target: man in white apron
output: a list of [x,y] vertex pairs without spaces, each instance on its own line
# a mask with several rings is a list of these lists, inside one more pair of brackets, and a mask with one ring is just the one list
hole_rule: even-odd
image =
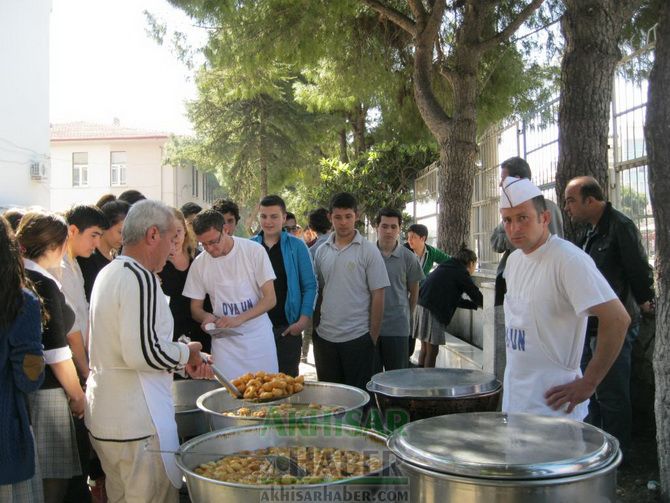
[[[504,300],[507,362],[504,379],[503,412],[524,412],[565,417],[582,420],[588,412],[588,399],[604,377],[619,353],[630,319],[624,307],[596,267],[592,259],[579,248],[549,232],[550,214],[540,190],[528,179],[507,177],[501,186],[500,207],[506,234],[516,250],[509,255],[504,275],[507,285],[507,293]],[[580,364],[588,315],[599,318],[599,347],[582,376]]]
[[[273,373],[278,372],[278,362],[271,322],[267,313],[276,303],[274,285],[275,275],[268,255],[262,245],[253,241],[228,235],[225,231],[225,220],[221,213],[211,209],[198,213],[193,222],[194,231],[205,251],[196,257],[189,270],[182,295],[191,299],[191,313],[194,320],[200,322],[204,331],[213,332],[209,324],[213,324],[217,333],[212,340],[212,353],[219,369],[231,380],[249,372],[263,371]],[[204,299],[208,294],[211,301],[213,313],[204,310]]]
[[169,253],[173,250],[177,229],[171,210],[161,202],[145,200],[135,204],[128,213],[123,228],[123,255],[114,260],[99,273],[93,288],[91,298],[90,375],[87,381],[85,419],[92,443],[101,461],[106,477],[106,489],[110,502],[177,502],[181,476],[171,452],[179,447],[171,388],[174,371],[185,368],[192,377],[206,377],[209,369],[202,361],[199,342],[184,344],[172,341],[173,321],[167,300],[154,273],[163,267]]

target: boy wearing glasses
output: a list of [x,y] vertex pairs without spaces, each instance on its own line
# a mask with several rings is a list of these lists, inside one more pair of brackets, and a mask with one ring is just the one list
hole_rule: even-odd
[[[206,252],[198,255],[190,268],[182,295],[191,298],[191,313],[194,320],[201,323],[202,329],[209,333],[215,332],[212,341],[212,354],[217,365],[228,378],[233,379],[247,372],[265,371],[274,373],[278,371],[277,355],[273,338],[272,325],[267,313],[276,303],[274,285],[275,275],[267,254],[261,245],[250,240],[229,235],[224,231],[225,220],[223,215],[215,210],[205,210],[197,215],[193,222],[194,233]],[[208,312],[203,309],[206,294],[211,298],[213,312]]]

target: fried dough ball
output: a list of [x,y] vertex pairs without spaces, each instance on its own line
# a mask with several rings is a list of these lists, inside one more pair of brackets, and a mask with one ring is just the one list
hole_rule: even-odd
[[265,400],[281,398],[289,396],[300,391],[304,388],[304,376],[293,377],[282,373],[270,373],[263,371],[258,371],[254,373],[247,373],[231,381],[243,395],[243,399],[258,399]]

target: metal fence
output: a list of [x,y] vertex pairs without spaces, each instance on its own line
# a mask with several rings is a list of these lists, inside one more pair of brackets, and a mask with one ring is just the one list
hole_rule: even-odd
[[[556,201],[555,178],[558,156],[558,98],[555,98],[521,119],[513,120],[491,128],[479,140],[480,153],[475,177],[471,218],[471,245],[478,255],[481,269],[494,268],[500,257],[490,246],[489,239],[492,231],[500,221],[498,201],[499,166],[502,161],[513,156],[521,156],[527,160],[533,171],[533,179],[547,198]],[[609,163],[611,171],[610,199],[615,207],[630,217],[640,230],[649,258],[653,262],[655,254],[654,244],[655,228],[649,197],[646,149],[644,138],[644,128],[647,94],[647,79],[639,77],[648,64],[652,54],[652,44],[621,61],[615,76],[611,110]],[[413,204],[408,210],[412,212],[417,223],[425,224],[429,230],[429,243],[434,244],[437,239],[439,205],[437,201],[438,184],[437,165],[430,165],[415,179],[415,196]]]

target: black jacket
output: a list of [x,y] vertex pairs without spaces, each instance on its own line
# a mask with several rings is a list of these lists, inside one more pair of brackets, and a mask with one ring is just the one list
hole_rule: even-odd
[[[464,265],[454,259],[450,259],[440,265],[432,272],[427,277],[420,289],[418,304],[427,309],[444,325],[448,325],[457,307],[462,307],[472,309],[483,306],[483,296],[471,277]],[[471,301],[461,298],[464,292],[470,297]]]
[[[584,251],[592,257],[596,265],[620,299],[634,322],[639,319],[639,305],[653,299],[655,295],[653,287],[653,272],[642,244],[640,232],[632,220],[617,210],[608,202],[602,216],[595,227],[581,239],[580,244]],[[593,328],[593,320],[590,320],[589,328]]]

